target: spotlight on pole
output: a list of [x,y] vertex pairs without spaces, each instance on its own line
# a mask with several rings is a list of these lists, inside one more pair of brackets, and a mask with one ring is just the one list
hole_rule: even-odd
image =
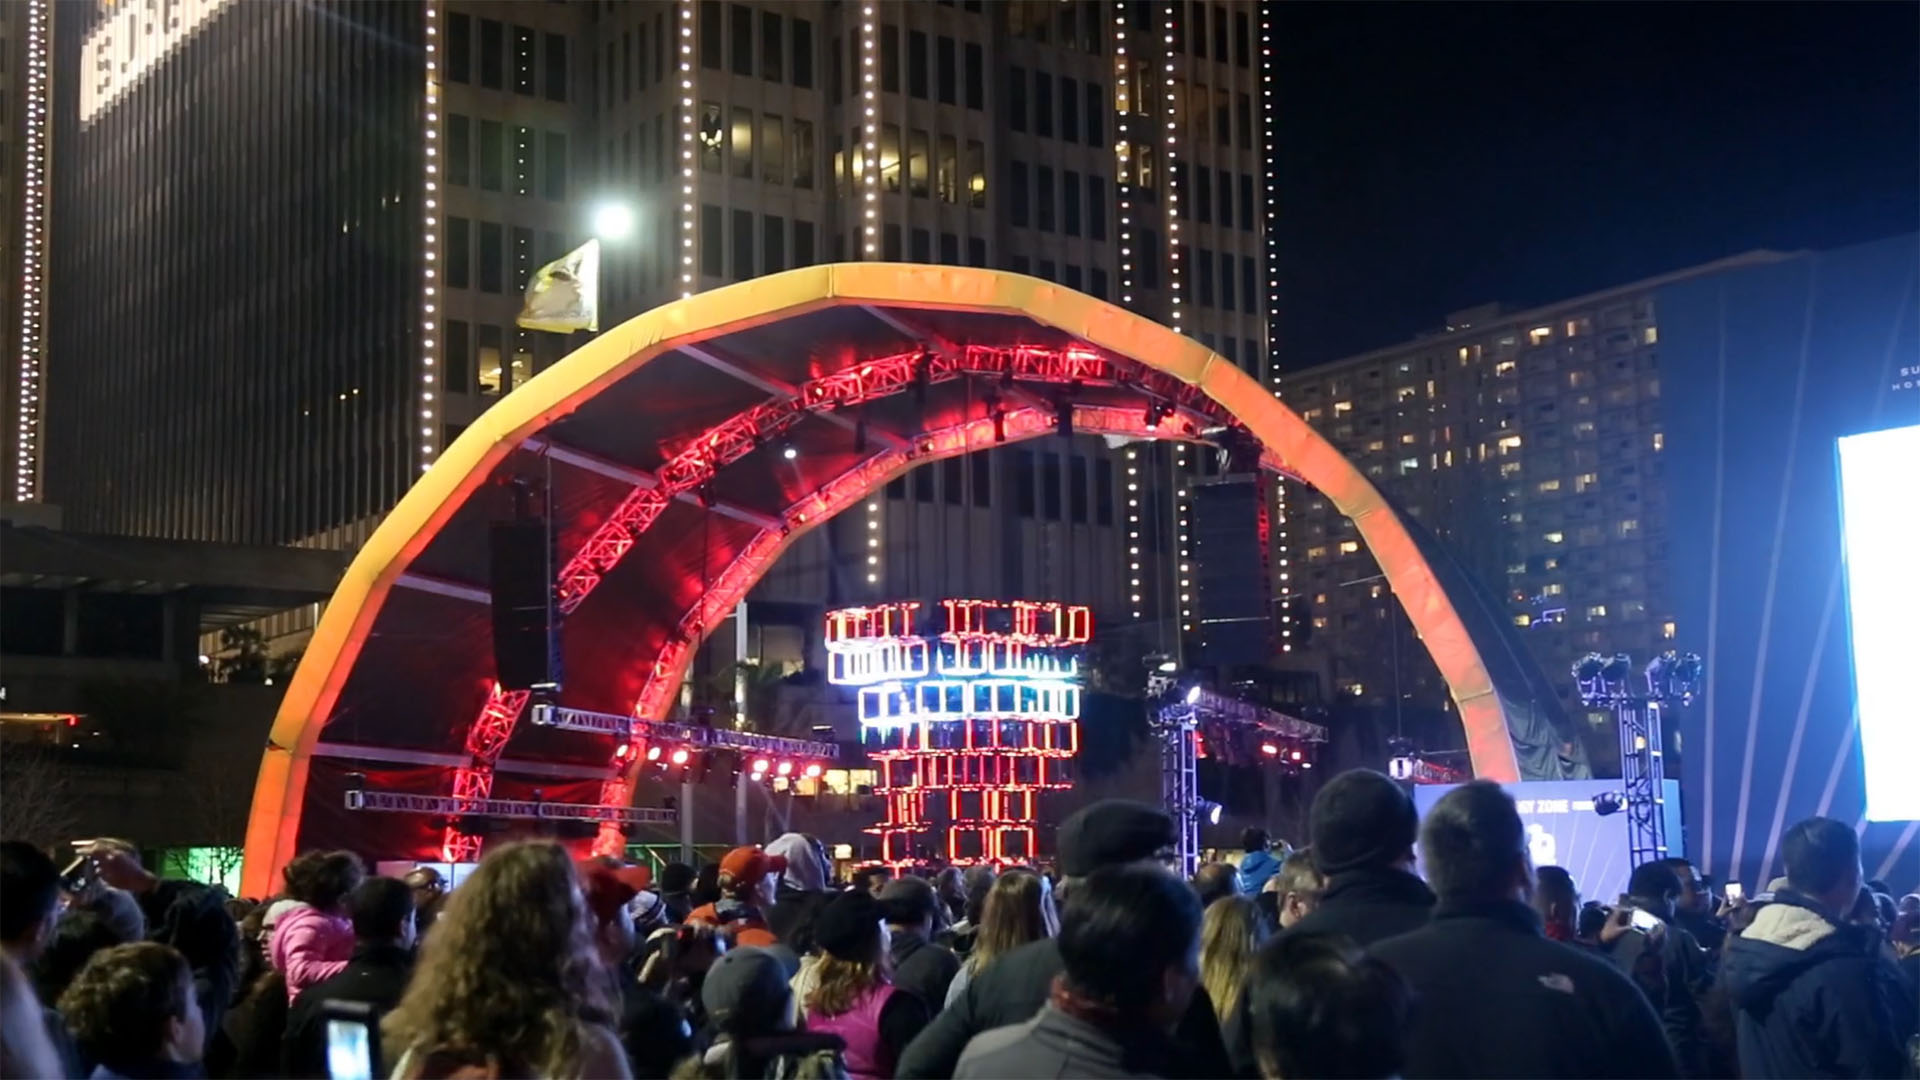
[[1193,705],[1198,702],[1202,693],[1202,687],[1199,685],[1194,685],[1188,689],[1184,699],[1188,705]]
[[1202,799],[1197,803],[1197,809],[1206,822],[1211,825],[1219,825],[1223,814],[1223,805],[1215,801]]
[[1624,793],[1618,792],[1605,792],[1594,797],[1592,807],[1596,814],[1603,817],[1610,816],[1625,808],[1626,800]]

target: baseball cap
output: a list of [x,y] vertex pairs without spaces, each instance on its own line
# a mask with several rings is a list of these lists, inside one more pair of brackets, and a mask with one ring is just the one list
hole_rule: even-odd
[[777,1026],[785,1017],[791,992],[784,967],[773,953],[763,948],[749,946],[734,949],[723,954],[712,963],[701,984],[701,1000],[711,1020],[722,1030],[749,1032]]
[[767,874],[782,872],[787,868],[788,860],[783,856],[769,854],[756,845],[736,847],[728,852],[720,861],[720,873],[738,882],[757,882]]
[[1057,838],[1059,872],[1068,877],[1082,877],[1101,867],[1150,858],[1175,844],[1176,836],[1172,818],[1163,811],[1143,803],[1121,799],[1109,799],[1094,803],[1069,816],[1059,827]]
[[620,916],[631,901],[651,884],[652,876],[648,868],[622,864],[608,855],[580,861],[577,866],[582,892],[587,906],[598,922],[607,923]]

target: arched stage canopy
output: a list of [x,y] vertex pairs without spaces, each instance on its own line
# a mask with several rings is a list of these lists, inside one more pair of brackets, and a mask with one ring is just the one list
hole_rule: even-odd
[[343,809],[353,788],[437,796],[575,799],[626,795],[612,759],[616,738],[521,723],[526,697],[494,689],[488,594],[489,526],[511,519],[516,476],[547,486],[558,552],[557,597],[566,614],[564,706],[664,718],[697,645],[792,541],[916,464],[1051,433],[1065,407],[1077,432],[1216,441],[1223,428],[1258,442],[1266,465],[1313,485],[1354,521],[1447,682],[1462,719],[1476,775],[1505,781],[1538,776],[1557,744],[1532,666],[1518,658],[1502,615],[1469,589],[1426,534],[1401,516],[1349,461],[1255,380],[1203,346],[1145,318],[1064,287],[1012,273],[940,266],[861,263],[804,268],[696,295],[647,312],[607,331],[499,401],[451,444],[381,524],[345,574],[284,697],[262,760],[247,837],[245,890],[261,896],[297,850],[342,845],[399,858],[474,857],[482,841],[426,814],[364,814]]

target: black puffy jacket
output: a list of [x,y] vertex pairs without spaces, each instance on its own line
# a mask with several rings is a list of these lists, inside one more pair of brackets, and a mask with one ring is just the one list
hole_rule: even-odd
[[1747,930],[1727,944],[1720,977],[1733,1000],[1741,1071],[1748,1080],[1815,1077],[1898,1077],[1908,1068],[1906,1047],[1920,1021],[1920,1008],[1874,928],[1836,923],[1810,899],[1783,890],[1759,911]]

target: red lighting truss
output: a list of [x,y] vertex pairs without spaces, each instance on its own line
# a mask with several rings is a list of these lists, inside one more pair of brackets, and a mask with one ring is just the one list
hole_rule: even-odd
[[932,634],[912,634],[921,606],[911,601],[829,612],[826,633],[831,682],[857,688],[861,722],[876,746],[869,754],[879,770],[876,791],[885,800],[886,818],[868,831],[880,837],[883,863],[913,862],[927,833],[946,833],[945,857],[953,864],[1034,857],[1039,792],[1071,787],[1067,763],[1078,753],[1079,674],[1071,650],[1091,639],[1090,609],[1051,602],[943,600],[944,628]]
[[[469,728],[465,745],[470,762],[455,771],[452,796],[462,802],[485,800],[491,797],[495,766],[529,697],[527,691],[505,691],[495,682],[477,719]],[[462,831],[455,822],[445,828],[441,860],[452,863],[477,861],[483,842],[483,837]]]
[[[1075,430],[1142,437],[1201,439],[1201,431],[1238,425],[1198,388],[1131,360],[1117,359],[1084,347],[972,346],[901,351],[804,382],[790,394],[770,398],[720,422],[678,447],[648,483],[635,486],[561,568],[555,583],[556,605],[563,615],[575,611],[678,496],[699,490],[724,467],[779,439],[809,414],[854,406],[926,385],[975,376],[1009,381],[1127,389],[1139,394],[1158,416],[1150,423],[1139,405],[1073,405]],[[884,448],[797,501],[782,517],[782,529],[759,532],[720,572],[657,656],[631,712],[641,718],[665,716],[687,662],[709,628],[730,613],[738,596],[780,555],[794,529],[832,517],[896,474],[919,463],[1050,432],[1057,422],[1053,409],[1028,406],[912,435],[906,448]],[[456,772],[455,796],[482,799],[491,792],[492,768],[527,703],[526,693],[494,694],[470,727],[468,742],[474,762]],[[615,805],[630,797],[637,763],[605,781],[601,803]],[[482,840],[448,827],[445,850],[477,858]],[[1078,627],[1059,628],[1055,636],[1085,640],[1091,623],[1083,608]],[[1035,602],[1033,616],[1043,627],[1053,608]],[[1276,455],[1265,454],[1262,467],[1286,472]]]

